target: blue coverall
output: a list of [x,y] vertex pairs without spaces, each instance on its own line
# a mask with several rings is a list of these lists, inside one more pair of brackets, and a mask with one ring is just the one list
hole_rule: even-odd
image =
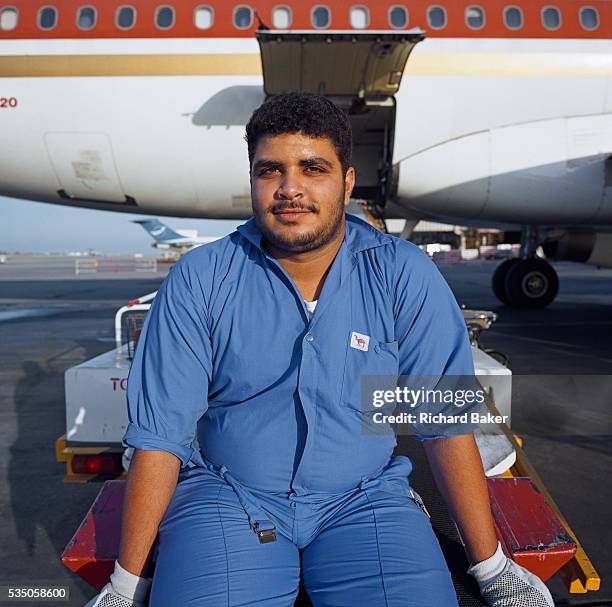
[[[359,605],[400,607],[450,607],[457,603],[448,569],[429,521],[414,496],[407,480],[413,466],[406,456],[393,456],[395,434],[374,435],[361,432],[360,375],[474,374],[473,362],[465,324],[451,291],[431,260],[416,245],[377,231],[359,218],[347,214],[345,237],[326,278],[311,320],[296,284],[277,261],[261,247],[261,234],[253,218],[224,238],[192,250],[177,262],[159,289],[145,322],[129,375],[127,393],[129,421],[123,445],[173,453],[182,461],[179,481],[159,529],[158,552],[149,605],[177,605],[290,607],[296,597],[301,570],[305,587],[315,607]],[[369,337],[367,349],[352,347],[353,332]]]

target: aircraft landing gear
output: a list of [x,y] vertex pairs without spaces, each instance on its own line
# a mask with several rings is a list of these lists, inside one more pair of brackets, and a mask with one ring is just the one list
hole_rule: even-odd
[[492,286],[495,295],[504,303],[513,307],[537,309],[546,307],[554,300],[558,292],[559,282],[557,274],[553,267],[545,260],[534,255],[538,244],[537,230],[529,226],[523,231],[523,241],[521,247],[521,257],[506,260],[500,264],[493,275]]

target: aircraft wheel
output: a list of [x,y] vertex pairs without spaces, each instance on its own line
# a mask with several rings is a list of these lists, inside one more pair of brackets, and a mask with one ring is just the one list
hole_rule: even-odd
[[508,304],[515,307],[532,309],[543,308],[550,304],[556,297],[558,290],[559,282],[557,274],[553,267],[545,260],[538,258],[518,259],[508,270],[505,278],[504,289]]
[[506,304],[509,304],[505,289],[505,282],[507,274],[511,267],[522,260],[516,258],[511,258],[502,262],[495,270],[492,280],[492,288],[494,293],[499,300]]

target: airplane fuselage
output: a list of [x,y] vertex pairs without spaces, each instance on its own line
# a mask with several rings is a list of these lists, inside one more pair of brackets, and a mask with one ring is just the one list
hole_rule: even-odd
[[[259,47],[255,38],[256,18],[245,30],[234,27],[231,4],[210,3],[215,15],[209,29],[197,29],[197,3],[176,4],[174,25],[164,31],[154,26],[157,2],[137,1],[135,26],[124,31],[116,26],[120,2],[96,3],[95,26],[84,31],[77,26],[79,3],[63,0],[57,3],[57,23],[50,31],[37,28],[44,2],[14,2],[19,14],[15,29],[0,32],[0,194],[55,203],[148,214],[211,218],[243,218],[252,214],[244,126],[251,113],[265,98]],[[466,21],[469,3],[448,0],[439,4],[446,12],[446,27],[433,29],[430,2],[408,3],[409,18],[405,28],[422,26],[428,37],[416,45],[406,64],[392,119],[394,181],[386,210],[387,217],[428,217],[462,222],[566,225],[612,224],[612,51],[611,2],[558,1],[559,29],[546,29],[542,21],[546,3],[532,0],[512,5],[522,12],[523,27],[511,30],[504,22],[504,7],[497,1],[480,2],[484,25],[471,30]],[[292,10],[290,30],[351,30],[351,3],[331,1],[329,29],[314,29],[308,5],[287,5]],[[354,31],[389,30],[393,3],[363,3],[370,12],[368,26]],[[378,147],[365,148],[356,184],[376,184]],[[274,26],[273,2],[260,2],[255,8],[266,26]],[[584,6],[596,11],[598,27],[588,31],[579,19]],[[386,109],[372,111],[373,130],[383,131]]]

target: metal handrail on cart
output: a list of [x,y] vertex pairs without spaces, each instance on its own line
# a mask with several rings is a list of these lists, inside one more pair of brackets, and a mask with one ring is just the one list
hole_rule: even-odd
[[127,304],[118,310],[115,316],[115,340],[116,348],[118,351],[122,348],[123,338],[123,318],[126,313],[132,313],[136,311],[147,311],[150,309],[152,300],[156,297],[157,291],[147,294],[136,299],[130,300]]
[[462,314],[468,330],[469,339],[472,346],[479,348],[483,351],[506,367],[510,368],[510,362],[508,357],[504,354],[496,350],[488,348],[484,348],[480,343],[480,338],[483,331],[488,330],[491,326],[498,318],[496,313],[491,311],[468,309],[465,305],[461,305]]

